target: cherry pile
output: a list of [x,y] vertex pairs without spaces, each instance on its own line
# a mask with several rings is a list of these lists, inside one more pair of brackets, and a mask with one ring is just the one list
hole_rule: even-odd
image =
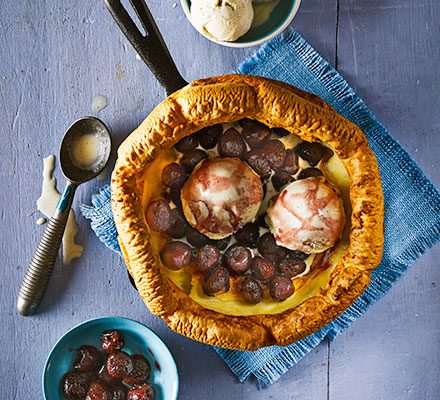
[[61,382],[62,392],[67,400],[154,400],[154,390],[147,382],[151,371],[151,367],[147,359],[141,354],[130,355],[122,350],[125,343],[122,333],[116,330],[107,330],[101,334],[100,339],[101,351],[91,345],[83,345],[77,351],[72,370],[64,375]]
[[[321,160],[326,161],[334,154],[332,150],[318,143],[300,142],[294,149],[286,149],[283,142],[273,137],[282,137],[288,135],[288,131],[282,128],[271,129],[265,125],[253,120],[243,119],[238,122],[242,130],[231,127],[224,131],[221,124],[210,126],[182,139],[175,145],[175,149],[182,155],[179,161],[167,165],[163,170],[161,179],[164,186],[163,198],[152,201],[147,207],[146,216],[147,222],[152,230],[166,234],[175,239],[186,238],[186,242],[175,240],[166,244],[160,255],[163,264],[169,269],[178,270],[194,264],[197,272],[203,275],[202,287],[205,294],[210,295],[225,293],[230,289],[230,276],[238,276],[240,280],[240,290],[244,300],[252,304],[258,303],[263,299],[265,286],[273,300],[282,301],[293,295],[294,289],[292,278],[306,271],[305,260],[309,255],[296,251],[292,251],[277,245],[271,233],[267,232],[267,226],[263,216],[253,223],[249,223],[233,235],[236,242],[230,245],[231,237],[213,241],[189,225],[184,216],[181,205],[180,192],[194,168],[208,157],[207,150],[216,148],[220,157],[236,157],[242,159],[259,175],[265,189],[270,179],[275,190],[279,191],[294,180],[323,175],[321,170],[315,167]],[[299,157],[308,162],[310,167],[300,170],[298,161]]]

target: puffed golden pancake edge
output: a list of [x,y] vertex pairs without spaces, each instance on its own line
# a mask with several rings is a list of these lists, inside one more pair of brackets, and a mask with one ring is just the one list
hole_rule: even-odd
[[[286,84],[265,78],[242,75],[225,75],[195,81],[170,96],[158,105],[134,132],[120,146],[111,184],[113,214],[124,259],[140,294],[151,312],[164,320],[172,330],[200,342],[230,349],[252,350],[271,345],[287,345],[305,337],[329,323],[351,305],[369,284],[371,271],[380,263],[383,246],[383,196],[380,176],[376,159],[361,129],[344,118],[318,97]],[[257,120],[271,127],[282,127],[306,141],[326,143],[333,148],[350,176],[351,225],[349,246],[331,274],[328,288],[294,308],[275,315],[229,316],[204,308],[175,286],[164,274],[158,254],[154,254],[149,241],[150,233],[141,204],[142,189],[140,182],[146,167],[161,150],[171,147],[179,140],[207,126],[236,121],[244,118]]]

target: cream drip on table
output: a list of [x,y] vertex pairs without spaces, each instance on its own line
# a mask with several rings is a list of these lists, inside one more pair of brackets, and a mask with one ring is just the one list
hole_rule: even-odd
[[[50,155],[43,159],[43,178],[41,195],[37,201],[37,209],[44,214],[47,218],[51,218],[55,211],[60,195],[56,187],[56,180],[53,176],[53,172],[55,167],[55,155]],[[74,258],[78,258],[82,255],[83,249],[82,245],[75,243],[75,237],[78,231],[77,225],[75,221],[73,209],[69,214],[67,223],[62,242],[63,246],[63,264],[68,265]]]
[[91,106],[92,113],[96,114],[102,110],[107,107],[108,103],[107,99],[105,96],[101,95],[98,95],[93,98]]

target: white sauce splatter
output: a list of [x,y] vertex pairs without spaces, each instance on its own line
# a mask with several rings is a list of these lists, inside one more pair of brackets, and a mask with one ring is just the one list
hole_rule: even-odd
[[[37,201],[37,209],[44,214],[47,218],[51,218],[56,209],[56,205],[60,197],[60,193],[57,191],[56,184],[56,180],[53,176],[53,172],[55,165],[55,155],[50,155],[43,160],[44,167],[43,170],[43,176],[42,191],[41,195]],[[78,230],[72,209],[69,214],[65,232],[63,238],[63,264],[66,265],[70,263],[74,258],[80,257],[83,251],[83,246],[75,243],[74,239]]]
[[101,95],[96,95],[92,101],[91,107],[92,113],[96,114],[108,106],[107,98],[105,96]]

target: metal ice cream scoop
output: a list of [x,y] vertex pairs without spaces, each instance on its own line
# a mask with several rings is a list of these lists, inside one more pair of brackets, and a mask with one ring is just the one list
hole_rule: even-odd
[[59,157],[61,169],[67,180],[67,184],[57,204],[56,209],[47,226],[29,265],[21,285],[17,301],[17,309],[21,315],[25,316],[33,314],[37,308],[44,293],[52,272],[65,229],[74,194],[78,186],[83,183],[91,180],[98,176],[107,164],[111,149],[111,140],[109,131],[102,121],[94,117],[83,117],[76,121],[69,127],[64,136],[61,144]]

